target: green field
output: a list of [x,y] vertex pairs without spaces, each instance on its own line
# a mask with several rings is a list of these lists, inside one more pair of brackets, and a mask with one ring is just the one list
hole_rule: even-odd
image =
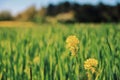
[[[68,25],[58,24],[52,25],[54,24],[45,24],[47,25],[42,25],[35,27],[26,28],[22,27],[17,28],[17,27],[11,28],[13,27],[7,28],[9,27],[0,27],[0,80],[89,80],[87,73],[87,72],[89,72],[84,69],[84,63],[87,59],[92,58],[98,60],[98,65],[96,68],[96,73],[92,74],[91,72],[91,80],[120,80],[120,24],[74,24]],[[66,41],[67,37],[73,35],[75,35],[79,40],[78,51],[76,57],[71,55],[71,54],[70,50],[66,48]]]

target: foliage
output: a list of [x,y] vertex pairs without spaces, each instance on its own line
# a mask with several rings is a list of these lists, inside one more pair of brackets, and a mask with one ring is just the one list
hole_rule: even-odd
[[[92,5],[88,4],[82,5],[78,3],[71,3],[67,1],[62,3],[61,3],[57,5],[51,4],[46,8],[47,10],[46,9],[46,14],[49,16],[54,16],[62,14],[61,15],[64,13],[70,14],[71,11],[74,12],[74,18],[70,18],[70,21],[71,19],[73,23],[75,21],[78,22],[97,22],[95,23],[102,22],[119,22],[120,20],[120,15],[119,17],[120,11],[120,4],[118,4],[114,6],[106,5],[102,3],[100,3],[97,5]],[[68,19],[65,20],[68,21]],[[62,19],[61,17],[60,19]],[[64,17],[63,18],[64,20]]]
[[10,12],[8,11],[4,11],[0,12],[0,21],[3,20],[12,20],[13,18]]
[[36,9],[35,5],[30,6],[26,8],[27,9],[21,12],[16,16],[11,16],[9,12],[4,12],[4,11],[0,13],[0,20],[11,20],[12,18],[19,21],[19,20],[22,21],[33,21],[39,23],[43,23],[47,22],[54,23],[58,22],[63,23],[67,23],[84,22],[92,22],[96,23],[105,22],[120,22],[120,3],[118,3],[118,4],[114,6],[106,5],[102,3],[97,4],[99,5],[95,5],[87,4],[83,5],[76,3],[71,3],[67,1],[66,2],[60,3],[55,5],[51,4],[45,7],[38,9]]
[[[54,24],[48,25],[49,24],[45,25],[39,25],[43,27],[23,28],[5,28],[5,27],[0,29],[0,79],[3,80],[9,79],[10,80],[62,80],[88,80],[87,77],[88,76],[84,67],[84,64],[86,60],[90,58],[94,58],[98,61],[98,65],[96,69],[97,73],[92,76],[91,78],[97,80],[120,80],[120,63],[119,65],[120,57],[120,26],[115,24],[80,24],[64,25],[60,24],[52,25]],[[74,57],[70,55],[70,51],[66,48],[66,40],[69,35],[75,35],[79,40],[77,55],[77,59]]]
[[16,16],[16,20],[29,21],[31,21],[34,17],[36,13],[36,9],[34,5],[32,6],[31,6],[27,9],[21,13],[20,13]]

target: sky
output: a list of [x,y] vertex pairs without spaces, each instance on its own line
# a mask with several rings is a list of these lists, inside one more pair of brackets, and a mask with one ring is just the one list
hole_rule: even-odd
[[20,12],[28,8],[29,6],[34,5],[35,5],[37,9],[39,9],[43,6],[47,6],[52,3],[53,4],[59,4],[61,2],[67,1],[72,2],[76,2],[80,4],[91,4],[95,5],[99,3],[100,1],[104,3],[104,4],[111,5],[115,5],[119,2],[120,4],[120,0],[0,0],[0,12],[6,10],[10,11],[13,15],[16,15]]

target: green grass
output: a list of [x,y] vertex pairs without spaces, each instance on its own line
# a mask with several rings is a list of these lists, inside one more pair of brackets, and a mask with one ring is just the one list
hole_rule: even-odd
[[[1,27],[0,30],[0,80],[52,80],[87,80],[87,76],[86,71],[84,68],[84,61],[88,59],[89,58],[93,58],[97,59],[99,63],[97,69],[99,75],[96,79],[97,74],[93,76],[93,80],[120,80],[120,29],[120,25],[118,24],[81,24],[65,25],[59,24],[51,25],[53,24],[49,25],[40,25],[40,27],[24,28],[9,28]],[[78,54],[77,52],[78,61],[76,61],[76,59],[70,55],[70,51],[66,48],[66,38],[71,35],[75,35],[80,40],[79,49]],[[37,55],[39,58],[36,64],[32,61],[34,60]]]

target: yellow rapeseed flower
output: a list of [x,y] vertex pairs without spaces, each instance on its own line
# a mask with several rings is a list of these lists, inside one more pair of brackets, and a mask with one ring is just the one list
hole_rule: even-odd
[[29,75],[30,69],[27,65],[26,68],[25,67],[24,71],[27,75],[28,73]]
[[79,41],[77,37],[75,36],[69,36],[66,41],[66,42],[68,45],[68,47],[75,46],[80,43],[79,42]]
[[72,55],[76,55],[77,51],[78,51],[78,47],[79,41],[77,37],[75,36],[69,36],[66,40],[67,45],[65,46],[71,51]]
[[96,68],[98,64],[98,61],[96,59],[91,58],[89,59],[88,59],[84,62],[84,66],[85,70],[90,70],[93,74],[96,70]]
[[39,56],[36,56],[33,60],[34,65],[35,64],[39,64],[40,59]]

